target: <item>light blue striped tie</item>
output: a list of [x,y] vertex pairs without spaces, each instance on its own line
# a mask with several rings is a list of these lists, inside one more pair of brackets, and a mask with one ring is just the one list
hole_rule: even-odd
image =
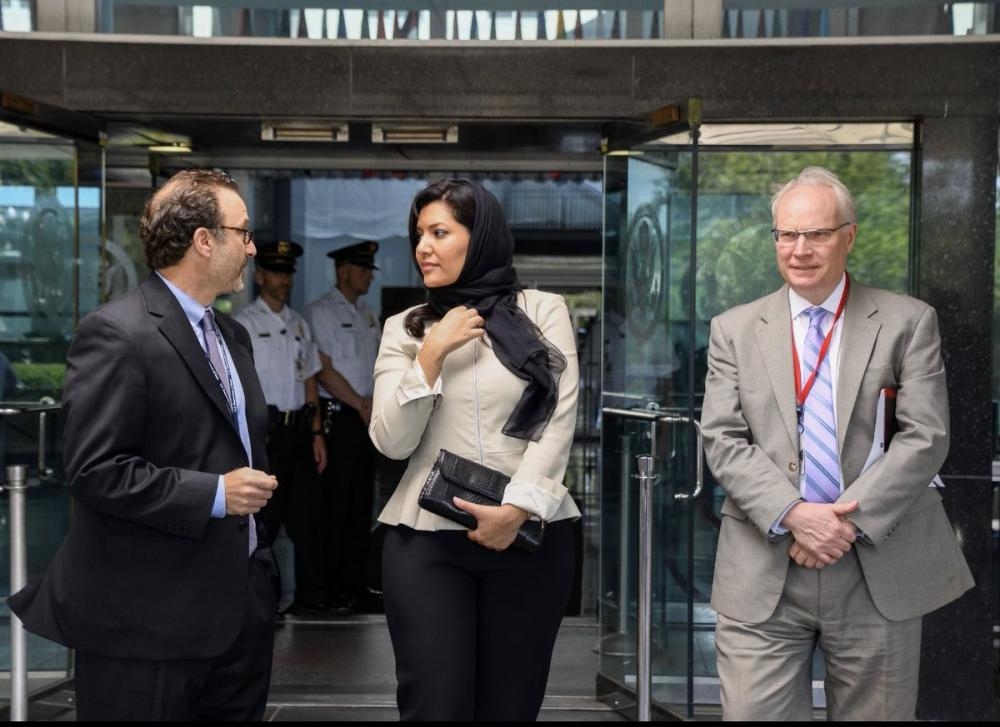
[[[802,496],[808,502],[829,503],[836,501],[840,494],[839,460],[830,364],[828,351],[821,362],[813,385],[803,406],[802,433],[802,447],[804,459],[804,475],[802,483]],[[820,307],[810,307],[804,312],[811,318],[805,340],[804,362],[807,378],[816,368],[816,363],[824,338],[823,328],[829,312]]]

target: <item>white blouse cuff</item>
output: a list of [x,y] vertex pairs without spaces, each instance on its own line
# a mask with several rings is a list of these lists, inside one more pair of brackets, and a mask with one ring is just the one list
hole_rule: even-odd
[[423,370],[418,360],[414,359],[412,366],[401,378],[397,391],[397,404],[402,405],[412,401],[432,396],[441,396],[443,387],[442,376],[439,375],[433,387],[428,384]]
[[539,518],[546,521],[550,520],[558,511],[567,492],[565,488],[561,488],[562,492],[558,494],[537,485],[512,480],[505,488],[502,504],[514,505]]

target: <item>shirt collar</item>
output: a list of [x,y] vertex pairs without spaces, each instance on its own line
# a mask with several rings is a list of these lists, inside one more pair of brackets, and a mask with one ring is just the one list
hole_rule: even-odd
[[[793,321],[807,309],[813,307],[813,304],[789,287],[788,291],[791,317]],[[842,273],[841,280],[832,292],[829,297],[818,306],[822,308],[835,315],[846,283],[846,273]]]
[[348,305],[352,305],[336,285],[332,289],[330,294],[334,301]]
[[287,304],[282,306],[281,310],[279,312],[275,313],[261,296],[256,297],[251,305],[256,307],[261,311],[284,320],[288,317],[288,311],[289,307]]
[[336,303],[344,305],[360,313],[362,312],[366,305],[363,300],[363,296],[356,299],[354,303],[351,303],[339,289],[338,287],[334,286],[330,293]]
[[205,314],[207,308],[194,298],[174,284],[158,271],[155,271],[177,300],[192,326],[197,327],[200,323]]

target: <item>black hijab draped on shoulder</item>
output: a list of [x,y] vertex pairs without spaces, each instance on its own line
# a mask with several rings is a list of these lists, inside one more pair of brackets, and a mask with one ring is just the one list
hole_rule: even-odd
[[485,321],[485,330],[497,358],[513,374],[527,382],[527,386],[501,432],[507,436],[534,441],[540,438],[554,411],[558,398],[558,378],[566,366],[566,359],[556,347],[544,338],[540,330],[517,304],[517,293],[523,289],[513,265],[514,241],[499,201],[482,186],[469,180],[449,179],[434,183],[417,195],[410,213],[410,236],[413,247],[419,242],[415,232],[415,223],[421,208],[435,201],[442,201],[455,213],[456,202],[450,198],[472,194],[475,202],[475,211],[465,263],[458,279],[452,285],[428,289],[427,319],[440,319],[452,308],[462,305],[476,309]]

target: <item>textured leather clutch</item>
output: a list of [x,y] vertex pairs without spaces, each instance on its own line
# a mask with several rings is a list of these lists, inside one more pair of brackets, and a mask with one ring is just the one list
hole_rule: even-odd
[[[510,478],[503,473],[441,449],[432,467],[419,496],[418,503],[422,508],[471,529],[475,529],[478,524],[472,515],[456,507],[451,498],[456,497],[481,505],[499,506]],[[540,547],[544,536],[544,521],[527,520],[520,528],[512,545],[523,551],[534,552]]]

